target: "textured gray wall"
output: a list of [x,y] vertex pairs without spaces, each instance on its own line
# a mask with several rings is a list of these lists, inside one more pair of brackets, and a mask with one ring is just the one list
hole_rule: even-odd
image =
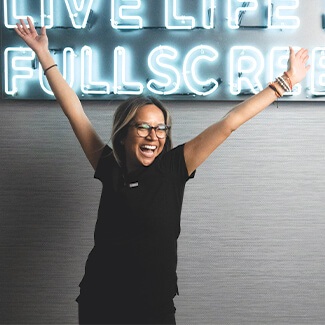
[[[273,105],[238,130],[198,169],[195,179],[190,181],[186,189],[182,219],[182,231],[179,243],[179,275],[180,297],[176,298],[178,324],[325,324],[325,236],[324,199],[325,109],[323,103],[281,103],[278,108]],[[77,304],[73,301],[78,294],[78,284],[83,274],[84,263],[93,243],[93,233],[100,193],[100,183],[93,179],[93,171],[84,157],[67,121],[55,102],[28,102],[0,101],[0,148],[1,152],[0,187],[0,324],[77,324]],[[231,103],[167,102],[174,121],[173,142],[178,145],[223,116],[232,105]],[[108,140],[112,115],[117,103],[85,102],[86,111],[103,138]]]

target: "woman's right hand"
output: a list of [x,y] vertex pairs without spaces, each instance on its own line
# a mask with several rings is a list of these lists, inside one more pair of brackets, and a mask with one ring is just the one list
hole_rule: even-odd
[[38,34],[30,17],[27,17],[27,21],[29,26],[28,28],[24,21],[25,20],[20,19],[20,23],[17,23],[16,26],[15,31],[33,51],[37,53],[44,50],[48,50],[48,38],[46,34],[46,28],[43,26],[41,30],[40,34]]
[[[64,113],[68,118],[74,132],[93,168],[95,169],[105,145],[96,132],[85,113],[78,97],[74,91],[67,83],[61,74],[58,68],[54,69],[50,69],[46,74],[46,77],[52,90]],[[15,29],[17,33],[23,40],[36,54],[42,66],[43,70],[47,71],[47,68],[56,65],[54,60],[48,48],[49,45],[45,27],[41,28],[40,34],[38,34],[30,17],[27,17],[28,27],[22,18]]]

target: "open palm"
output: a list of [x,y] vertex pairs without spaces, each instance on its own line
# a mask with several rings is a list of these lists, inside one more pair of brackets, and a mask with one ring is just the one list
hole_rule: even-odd
[[307,73],[311,66],[307,64],[308,58],[309,60],[308,50],[304,48],[302,48],[298,51],[295,53],[292,47],[290,47],[290,58],[288,62],[288,74],[290,74],[290,78],[291,78],[293,83],[295,84],[299,82],[303,79],[304,79]]
[[29,28],[21,18],[20,21],[20,25],[19,23],[15,24],[18,26],[15,29],[16,32],[25,42],[33,51],[37,52],[48,48],[48,38],[46,34],[46,30],[44,26],[43,28],[42,26],[40,34],[38,34],[30,17],[27,17],[27,21],[29,26]]

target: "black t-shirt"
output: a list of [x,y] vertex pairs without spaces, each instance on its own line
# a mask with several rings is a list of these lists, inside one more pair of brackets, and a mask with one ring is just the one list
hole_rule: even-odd
[[177,259],[177,239],[180,233],[180,218],[185,184],[189,178],[184,159],[183,144],[164,154],[159,155],[150,166],[144,166],[132,173],[125,175],[113,156],[111,148],[106,146],[100,159],[95,174],[95,178],[99,179],[103,185],[95,231],[95,245],[87,260],[85,275],[80,285],[82,295],[88,295],[103,299],[115,299],[124,295],[131,301],[136,299],[153,304],[160,304],[167,299],[174,297],[177,292],[177,277],[176,273]]

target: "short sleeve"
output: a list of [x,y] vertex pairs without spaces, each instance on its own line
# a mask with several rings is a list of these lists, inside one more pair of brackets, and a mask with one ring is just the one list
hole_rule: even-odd
[[184,144],[182,144],[172,149],[162,156],[162,157],[159,162],[160,164],[160,168],[165,172],[171,173],[175,177],[179,178],[182,182],[187,182],[190,178],[194,178],[195,174],[195,170],[191,175],[188,175],[188,171],[186,165],[184,155]]
[[107,145],[106,145],[103,150],[102,154],[98,162],[95,172],[94,177],[102,182],[103,182],[108,175],[107,174],[108,170],[110,169],[106,168],[115,161],[112,149]]

